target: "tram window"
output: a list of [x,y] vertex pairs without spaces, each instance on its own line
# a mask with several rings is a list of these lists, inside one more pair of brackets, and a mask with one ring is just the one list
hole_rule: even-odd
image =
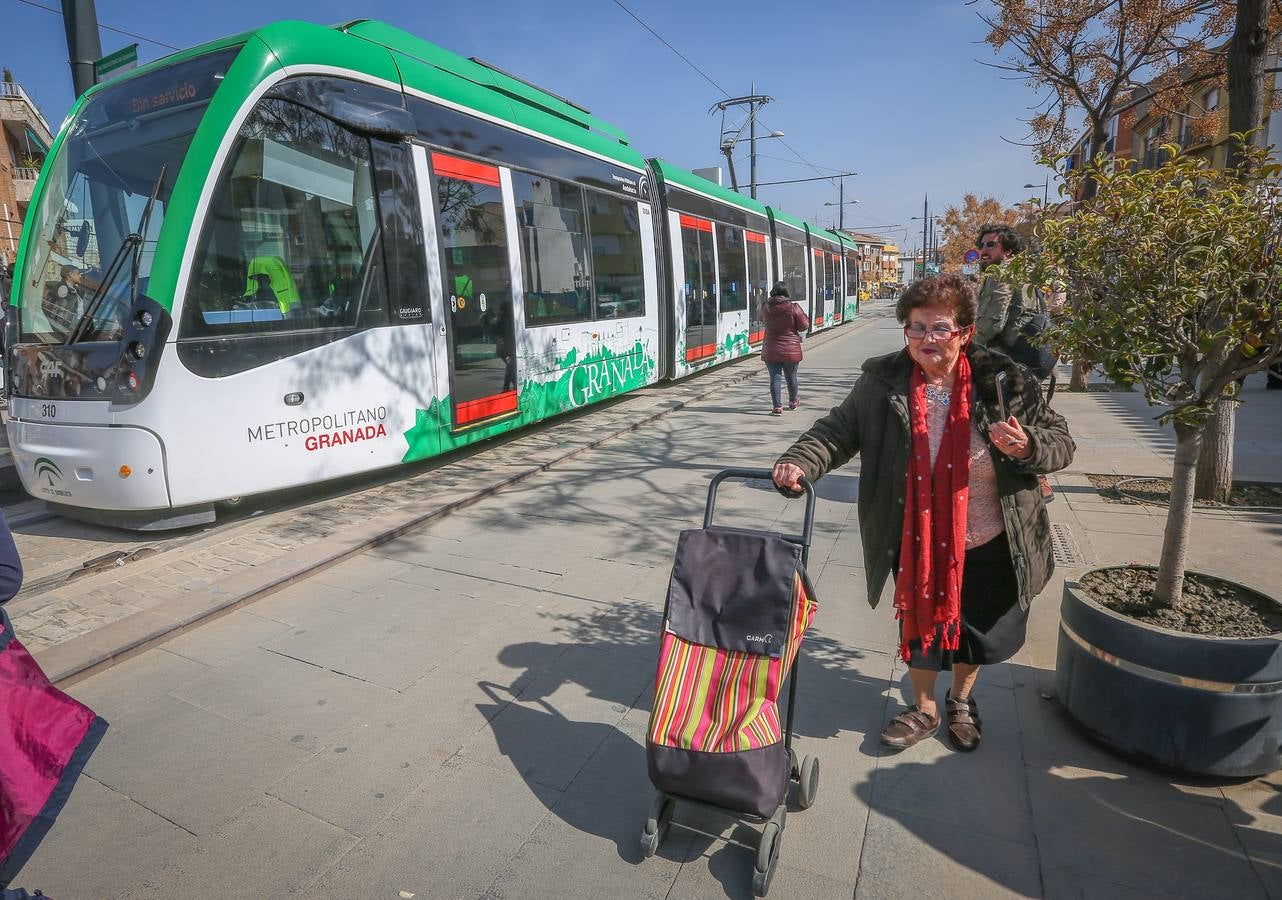
[[379,219],[372,175],[370,141],[303,107],[275,98],[260,101],[242,127],[234,161],[215,190],[197,252],[179,337],[200,338],[344,328],[386,323],[386,286],[380,264]]
[[520,234],[524,281],[525,322],[530,327],[590,320],[592,305],[585,225],[583,188],[546,177],[514,172],[512,178]]
[[720,312],[731,312],[746,309],[748,291],[743,229],[718,223],[715,227],[718,251],[720,288]]
[[[383,246],[390,296],[392,300],[392,320],[398,323],[411,324],[430,321],[430,302],[425,259],[425,247],[411,154],[407,144],[392,144],[376,140],[372,143],[374,154],[375,174],[382,225]],[[366,304],[366,324],[376,324],[370,320],[375,313],[375,305]]]
[[598,319],[636,317],[645,314],[645,293],[641,230],[636,202],[624,200],[589,189],[587,193],[592,255],[592,268],[596,292],[596,315]]
[[858,293],[858,265],[857,258],[853,252],[846,253],[846,297],[856,297]]
[[806,285],[805,264],[805,248],[800,244],[790,241],[784,240],[782,244],[780,280],[787,286],[791,298],[805,307]]
[[748,309],[750,317],[750,340],[755,343],[763,338],[764,324],[762,320],[762,310],[767,298],[769,287],[768,280],[766,238],[764,234],[746,231],[748,302]]

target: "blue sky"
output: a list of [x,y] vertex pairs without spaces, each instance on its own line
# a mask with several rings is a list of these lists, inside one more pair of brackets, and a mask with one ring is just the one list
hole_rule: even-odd
[[[806,178],[817,173],[791,153],[790,147],[826,173],[843,169],[860,173],[846,180],[846,196],[861,202],[846,208],[846,227],[898,224],[908,228],[906,247],[920,244],[922,195],[929,191],[933,214],[971,191],[1014,203],[1036,193],[1021,186],[1045,178],[1029,150],[1001,140],[1025,134],[1019,118],[1033,99],[1030,90],[974,60],[994,60],[974,11],[960,0],[905,0],[897,3],[821,0],[789,5],[759,0],[622,0],[627,6],[730,94],[748,94],[750,85],[775,98],[758,116],[764,130],[783,130],[785,139],[758,141],[758,181]],[[331,24],[360,16],[382,19],[465,56],[478,56],[575,101],[628,132],[637,150],[689,168],[718,165],[719,119],[706,111],[722,94],[610,0],[503,0],[453,5],[366,0],[359,4],[320,0],[230,0],[184,7],[137,0],[97,0],[98,21],[182,48],[286,17]],[[0,59],[33,96],[56,129],[73,99],[61,16],[14,0],[5,0],[6,26]],[[759,199],[826,226],[836,221],[837,186],[825,182],[759,187]],[[104,54],[133,42],[133,38],[102,30]],[[150,61],[170,51],[141,41],[140,61]],[[742,184],[748,182],[747,140],[736,165]],[[901,241],[905,232],[882,231]],[[59,8],[59,0],[35,0]]]

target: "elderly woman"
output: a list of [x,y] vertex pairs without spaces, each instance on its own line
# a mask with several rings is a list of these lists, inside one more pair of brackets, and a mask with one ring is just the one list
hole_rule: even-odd
[[915,281],[899,299],[895,313],[904,330],[906,349],[867,361],[849,397],[800,437],[775,465],[772,478],[782,491],[798,491],[800,477],[816,479],[861,453],[859,511],[869,603],[875,607],[888,576],[894,572],[896,618],[900,621],[900,654],[908,664],[915,704],[892,719],[880,736],[884,745],[903,750],[936,733],[940,725],[934,690],[941,669],[952,669],[952,687],[945,702],[950,742],[961,751],[974,751],[981,739],[980,717],[972,693],[981,666],[1007,660],[1023,646],[1029,605],[1054,571],[1049,521],[1036,476],[1067,467],[1076,449],[1064,420],[1043,402],[1035,379],[1004,355],[973,343],[977,304],[973,286],[957,275]]

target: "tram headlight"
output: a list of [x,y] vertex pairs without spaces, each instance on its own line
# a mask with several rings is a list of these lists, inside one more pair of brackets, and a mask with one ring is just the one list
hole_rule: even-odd
[[140,327],[145,328],[150,327],[155,319],[149,311],[143,310],[136,315],[136,320]]
[[143,359],[146,354],[146,349],[140,341],[131,341],[128,347],[130,353],[134,358],[139,360]]

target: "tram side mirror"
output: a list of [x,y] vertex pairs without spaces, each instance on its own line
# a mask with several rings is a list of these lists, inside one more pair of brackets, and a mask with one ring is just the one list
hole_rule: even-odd
[[335,97],[330,102],[325,113],[350,129],[393,142],[398,142],[417,133],[417,126],[413,115],[407,110],[400,108],[370,106]]

